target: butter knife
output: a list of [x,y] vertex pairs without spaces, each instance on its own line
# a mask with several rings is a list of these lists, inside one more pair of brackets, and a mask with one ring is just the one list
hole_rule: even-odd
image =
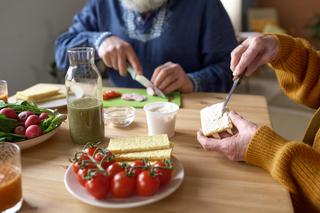
[[222,113],[225,112],[225,109],[231,97],[239,83],[243,77],[244,75],[244,73],[241,74],[234,79],[233,84],[233,85],[226,98],[223,104],[222,111]]
[[150,87],[152,88],[157,96],[164,98],[166,98],[166,97],[161,90],[154,86],[153,83],[144,76],[142,75],[138,75],[134,70],[131,65],[128,64],[127,67],[127,69],[131,77],[142,85],[147,88]]

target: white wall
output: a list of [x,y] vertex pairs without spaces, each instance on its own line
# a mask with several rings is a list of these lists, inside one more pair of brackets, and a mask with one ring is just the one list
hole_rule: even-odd
[[241,26],[242,20],[241,21],[242,12],[242,0],[221,0],[222,3],[228,13],[230,18],[236,34],[238,34],[240,31],[241,33]]
[[86,1],[84,0],[0,0],[0,79],[4,79],[8,81],[9,95],[13,95],[17,91],[30,86],[38,82],[53,82],[54,80],[49,73],[49,65],[54,59],[54,41],[59,34],[67,29],[75,12],[81,9]]

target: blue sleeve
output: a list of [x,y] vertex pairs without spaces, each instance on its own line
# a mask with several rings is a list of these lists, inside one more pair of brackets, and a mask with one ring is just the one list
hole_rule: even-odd
[[203,18],[202,35],[200,43],[201,43],[201,57],[203,69],[187,74],[192,81],[194,86],[194,91],[199,92],[228,92],[232,85],[232,73],[230,69],[230,52],[236,47],[237,43],[234,31],[228,15],[220,1],[207,0],[206,11]]
[[77,13],[74,17],[72,25],[69,27],[68,31],[60,35],[57,39],[55,43],[55,57],[56,63],[58,68],[62,70],[67,70],[68,66],[67,50],[70,48],[77,47],[86,46],[95,48],[95,53],[96,57],[98,48],[105,38],[106,38],[112,34],[109,32],[99,32],[98,27],[97,13],[97,9],[98,5],[96,0],[90,0],[79,13]]

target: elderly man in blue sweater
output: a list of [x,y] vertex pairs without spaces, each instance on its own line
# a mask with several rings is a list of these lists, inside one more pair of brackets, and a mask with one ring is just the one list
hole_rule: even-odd
[[108,75],[116,87],[142,87],[138,83],[132,80],[127,74],[127,63],[131,64],[137,73],[144,75],[166,94],[176,90],[186,93],[194,91],[213,92],[226,92],[230,89],[232,78],[229,68],[230,58],[230,53],[236,45],[235,35],[228,15],[219,0],[96,0],[90,0],[79,13],[75,15],[74,20],[68,31],[59,36],[56,42],[56,61],[59,68],[66,70],[68,66],[68,62],[66,52],[68,48],[83,46],[91,46],[95,48],[97,58],[102,60],[109,69]]

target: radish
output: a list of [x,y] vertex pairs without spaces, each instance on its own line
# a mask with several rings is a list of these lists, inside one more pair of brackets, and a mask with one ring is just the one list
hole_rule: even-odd
[[44,112],[40,114],[39,117],[40,121],[42,121],[48,118],[48,116],[49,118],[48,113]]
[[14,109],[8,108],[4,108],[0,110],[0,114],[2,114],[6,116],[7,118],[16,119],[18,118],[17,114]]
[[14,129],[14,133],[18,135],[23,135],[24,137],[26,129],[24,126],[18,126]]
[[30,115],[34,115],[34,113],[30,111],[24,111],[18,114],[18,116],[20,121],[25,122]]
[[32,125],[30,126],[26,129],[25,136],[29,139],[37,137],[41,135],[41,130],[39,126],[37,125]]
[[25,122],[25,127],[27,128],[32,125],[38,125],[40,122],[40,120],[38,116],[36,115],[30,115]]

